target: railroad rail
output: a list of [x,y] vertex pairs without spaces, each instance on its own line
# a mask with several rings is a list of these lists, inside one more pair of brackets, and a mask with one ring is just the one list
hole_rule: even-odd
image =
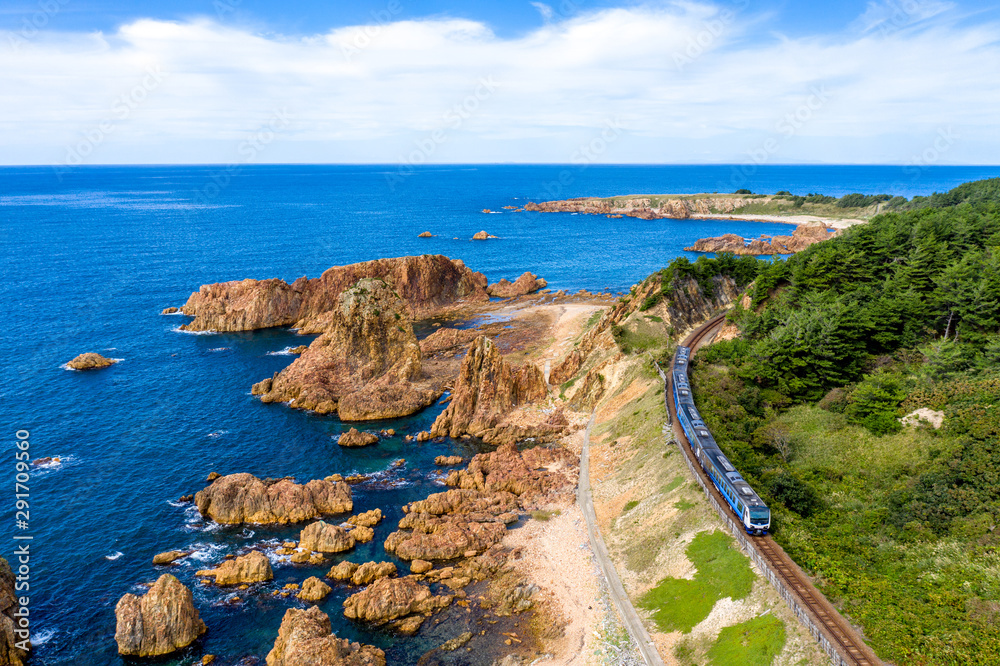
[[[811,582],[806,575],[771,537],[748,537],[732,515],[725,501],[694,458],[686,438],[676,418],[671,375],[664,372],[656,365],[665,383],[665,398],[668,416],[673,428],[674,437],[689,467],[711,503],[744,552],[750,556],[764,573],[799,619],[828,655],[836,666],[882,666],[882,662],[862,639],[855,628],[843,617]],[[691,348],[691,357],[695,355],[697,350],[722,323],[725,317],[724,313],[712,318],[689,335],[683,345]]]

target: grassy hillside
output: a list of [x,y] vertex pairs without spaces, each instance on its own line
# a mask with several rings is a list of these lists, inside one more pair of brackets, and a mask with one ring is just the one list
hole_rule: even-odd
[[[847,614],[860,624],[881,658],[902,664],[1000,663],[1000,344],[1000,180],[994,178],[910,202],[781,262],[760,262],[748,309],[737,308],[730,316],[741,332],[741,339],[711,345],[696,360],[692,373],[699,407],[722,446],[775,510],[775,537]],[[899,418],[921,407],[944,419],[939,429],[930,424],[903,425]]]

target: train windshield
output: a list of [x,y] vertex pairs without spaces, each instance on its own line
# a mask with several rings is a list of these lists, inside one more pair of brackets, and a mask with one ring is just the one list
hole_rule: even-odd
[[765,507],[762,508],[750,507],[750,520],[754,523],[759,524],[768,522],[769,518],[769,509]]

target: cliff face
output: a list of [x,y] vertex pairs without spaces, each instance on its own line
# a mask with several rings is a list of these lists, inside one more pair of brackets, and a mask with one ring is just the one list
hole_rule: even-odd
[[287,610],[281,624],[273,648],[266,657],[266,666],[386,666],[385,653],[380,649],[339,638],[332,633],[330,617],[316,606],[312,606],[305,610],[291,608]]
[[207,630],[194,605],[191,591],[170,574],[163,574],[144,596],[138,597],[132,594],[125,594],[119,601],[115,609],[117,625],[115,635],[120,654],[143,657],[157,656],[171,653],[188,645]]
[[15,576],[7,560],[0,556],[0,664],[12,666],[22,666],[26,660],[28,652],[17,647],[18,643],[30,645],[25,637],[17,636],[15,632],[15,620],[14,615],[18,607],[15,589]]
[[339,294],[338,304],[323,314],[324,332],[289,366],[273,377],[254,385],[252,392],[266,402],[291,402],[290,407],[326,413],[338,411],[343,420],[366,420],[398,417],[413,413],[436,399],[435,392],[414,387],[411,382],[421,376],[422,355],[412,328],[407,306],[388,283],[379,279],[365,278]]
[[330,268],[318,278],[300,278],[289,284],[279,279],[233,281],[204,285],[189,298],[181,311],[196,318],[181,328],[191,331],[240,331],[279,326],[294,326],[304,333],[322,332],[325,324],[325,315],[337,307],[342,292],[363,278],[375,278],[385,281],[403,299],[409,318],[423,318],[432,316],[464,302],[483,302],[488,300],[485,276],[467,268],[461,260],[452,260],[442,255],[424,255],[416,257],[383,259]]
[[736,234],[725,234],[719,237],[700,239],[692,246],[684,249],[688,251],[705,252],[729,252],[739,255],[756,255],[793,254],[810,246],[839,234],[823,223],[798,226],[791,236],[786,235],[766,236],[746,242],[744,238]]
[[435,421],[431,430],[432,435],[457,437],[467,433],[494,444],[499,444],[517,437],[521,434],[504,422],[506,417],[519,406],[545,398],[547,391],[543,373],[534,365],[513,366],[505,361],[494,344],[484,336],[480,336],[471,345],[462,365],[459,377],[455,382],[451,402]]
[[752,203],[766,203],[770,198],[755,198],[719,197],[714,198],[659,200],[654,208],[651,198],[618,199],[614,200],[584,198],[528,204],[524,206],[524,211],[553,212],[572,212],[588,214],[621,215],[649,220],[667,218],[685,219],[693,215],[727,214]]

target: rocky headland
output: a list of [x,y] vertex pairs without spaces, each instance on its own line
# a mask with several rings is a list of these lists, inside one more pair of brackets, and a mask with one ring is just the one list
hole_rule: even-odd
[[142,597],[129,593],[123,596],[116,605],[115,612],[117,625],[115,633],[119,654],[130,656],[149,657],[169,654],[189,645],[207,630],[194,606],[192,592],[171,574],[163,574]]
[[623,197],[610,199],[588,197],[565,200],[526,204],[523,210],[534,212],[572,212],[586,214],[615,215],[649,220],[669,218],[679,219],[723,213],[732,213],[741,208],[760,201],[758,198],[707,195],[699,198],[666,198],[655,200],[650,197],[641,197],[631,198]]
[[315,479],[301,486],[288,478],[276,480],[270,479],[260,479],[247,472],[218,477],[209,486],[194,494],[194,501],[201,515],[223,524],[255,523],[260,524],[276,524],[295,523],[326,515],[350,512],[353,508],[351,489],[347,482]]
[[422,255],[417,257],[383,259],[330,268],[318,278],[299,278],[291,284],[276,278],[261,280],[248,279],[204,285],[192,294],[181,310],[195,319],[181,328],[190,331],[242,331],[281,326],[291,326],[303,333],[321,333],[326,329],[327,313],[339,307],[341,293],[364,278],[385,281],[403,302],[408,318],[425,318],[446,312],[458,306],[487,301],[485,276],[468,269],[461,260],[452,260],[442,255]]
[[739,255],[760,255],[792,254],[800,251],[814,244],[835,236],[840,232],[822,223],[798,225],[791,236],[785,235],[765,236],[749,241],[736,234],[725,234],[719,237],[700,239],[693,246],[685,248],[685,251],[706,252],[712,253],[727,252]]
[[414,413],[439,397],[440,391],[429,385],[416,383],[422,376],[422,356],[405,303],[388,283],[380,279],[365,278],[342,292],[338,298],[338,307],[323,314],[323,333],[292,364],[277,374],[254,385],[251,391],[265,402],[288,402],[291,407],[325,413],[337,412],[341,420],[352,421],[395,418]]
[[74,370],[88,370],[106,368],[118,362],[118,360],[105,357],[97,353],[90,352],[79,355],[66,364],[67,367]]

